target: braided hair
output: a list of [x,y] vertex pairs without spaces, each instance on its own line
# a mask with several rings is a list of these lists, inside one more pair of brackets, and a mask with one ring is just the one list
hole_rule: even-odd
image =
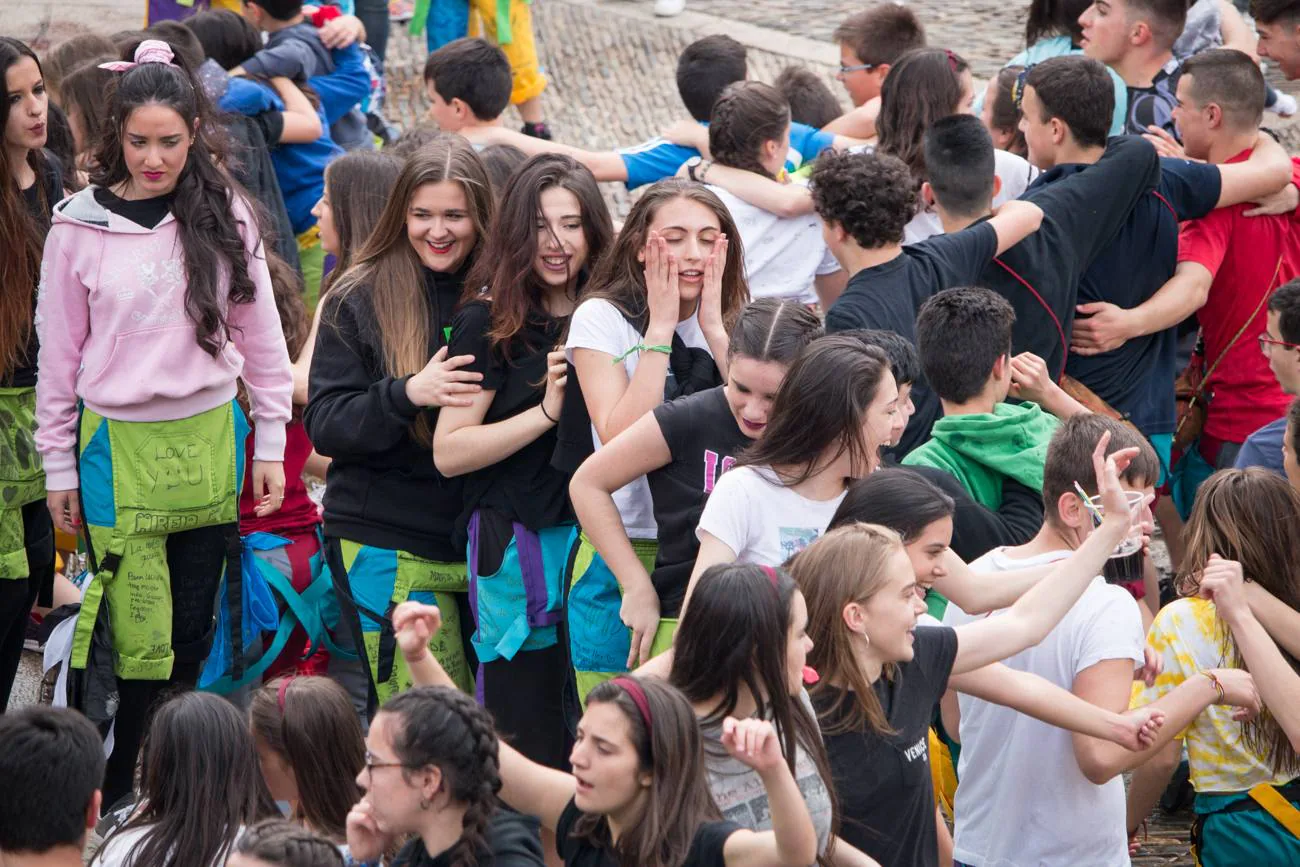
[[757,81],[741,81],[728,86],[714,105],[709,124],[709,147],[712,157],[718,164],[754,172],[770,178],[773,174],[761,164],[760,155],[763,144],[768,141],[781,141],[789,127],[791,118],[790,107],[784,96],[772,86]]
[[297,824],[281,819],[268,819],[249,827],[238,840],[234,848],[235,853],[279,867],[343,867],[345,862],[341,853],[335,844]]
[[418,687],[393,698],[383,706],[382,712],[400,717],[401,723],[393,738],[395,756],[404,764],[403,774],[430,765],[438,766],[444,778],[444,787],[452,801],[466,807],[460,841],[449,851],[451,867],[478,867],[478,853],[486,849],[486,828],[498,805],[497,796],[502,786],[498,754],[498,741],[491,716],[470,697],[454,689],[443,687]]

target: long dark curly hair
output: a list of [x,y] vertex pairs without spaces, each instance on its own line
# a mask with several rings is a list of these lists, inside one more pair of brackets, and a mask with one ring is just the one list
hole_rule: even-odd
[[[241,228],[256,238],[259,233],[251,200],[221,165],[225,149],[213,138],[210,106],[183,58],[178,55],[171,64],[144,62],[119,75],[109,91],[107,116],[94,160],[95,168],[91,182],[109,189],[128,182],[131,177],[124,154],[124,130],[133,110],[152,103],[173,109],[194,132],[187,159],[175,188],[172,212],[177,224],[186,272],[186,312],[194,325],[197,344],[215,358],[229,339],[228,305],[252,303],[256,292],[249,270],[252,254],[240,233]],[[244,202],[243,217],[236,217],[235,199]]]
[[485,836],[487,826],[498,805],[497,796],[501,788],[498,741],[490,714],[470,697],[454,689],[443,687],[417,687],[393,698],[383,705],[381,712],[398,717],[400,723],[393,737],[393,747],[396,758],[403,763],[403,774],[430,765],[438,767],[444,779],[443,787],[453,801],[466,807],[461,838],[449,853],[451,867],[477,867],[477,853],[486,847]]

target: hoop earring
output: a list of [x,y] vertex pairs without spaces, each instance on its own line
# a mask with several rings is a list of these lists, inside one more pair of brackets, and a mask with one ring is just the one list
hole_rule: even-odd
[[431,800],[422,797],[419,802],[419,806],[421,810],[428,810],[431,805]]

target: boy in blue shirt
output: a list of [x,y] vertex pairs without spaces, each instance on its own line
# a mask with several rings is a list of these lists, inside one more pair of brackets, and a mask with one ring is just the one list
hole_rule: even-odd
[[[614,151],[596,152],[558,143],[532,138],[501,127],[494,127],[470,137],[479,145],[512,144],[531,156],[540,153],[565,153],[586,165],[598,181],[622,181],[631,190],[675,175],[689,159],[700,156],[700,149],[687,145],[675,144],[664,138],[656,138],[635,146]],[[699,39],[687,46],[679,57],[676,75],[679,95],[695,122],[688,125],[700,143],[707,143],[707,123],[714,103],[729,84],[747,79],[746,47],[727,35],[714,35]],[[859,142],[796,123],[791,125],[790,144],[785,170],[793,172],[805,163],[810,163],[823,151],[831,147],[844,148]]]
[[281,76],[308,82],[321,98],[321,106],[334,141],[345,149],[371,149],[374,145],[373,137],[358,106],[370,93],[370,78],[360,46],[355,44],[333,51],[326,48],[312,23],[304,18],[302,0],[244,0],[243,11],[245,18],[268,35],[266,47],[232,71],[232,75],[247,74],[268,77]]

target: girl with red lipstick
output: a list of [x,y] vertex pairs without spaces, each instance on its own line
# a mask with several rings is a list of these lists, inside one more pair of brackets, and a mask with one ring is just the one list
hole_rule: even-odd
[[[822,334],[821,322],[796,300],[762,299],[745,306],[730,333],[726,385],[660,404],[587,460],[574,475],[569,492],[584,533],[618,581],[598,597],[584,596],[578,588],[571,594],[568,621],[571,639],[595,664],[592,669],[613,677],[651,658],[656,644],[670,642],[698,546],[693,530],[718,477],[732,466],[741,451],[764,434],[773,399],[790,365],[809,343]],[[644,475],[650,487],[659,542],[652,572],[639,559],[620,517],[614,494]]]
[[[817,832],[773,725],[763,719],[721,719],[719,742],[730,758],[758,774],[768,799],[773,830],[755,831],[723,819],[710,791],[699,724],[690,703],[680,692],[660,680],[620,677],[597,686],[590,695],[570,758],[573,775],[533,763],[503,741],[498,748],[502,800],[516,810],[539,818],[543,827],[555,831],[557,853],[568,867],[807,867],[817,860]],[[437,608],[409,603],[393,613],[400,643],[417,683],[445,687],[451,681],[425,647],[442,622]]]
[[[571,472],[598,447],[609,441],[664,401],[722,385],[727,372],[728,328],[748,298],[741,246],[733,220],[717,195],[692,182],[672,179],[657,183],[634,205],[613,248],[592,279],[571,319],[565,349],[573,374],[572,390],[583,399],[571,401],[559,429],[560,447],[556,461]],[[569,606],[578,625],[585,621],[584,605],[594,604],[608,610],[620,592],[615,575],[586,535],[580,536],[570,580]],[[657,531],[650,488],[642,476],[612,494],[624,528],[644,569],[654,568]],[[570,641],[579,697],[623,666],[617,654],[591,654],[583,641]],[[657,613],[640,605],[644,629],[653,630]]]
[[[48,508],[57,529],[83,536],[90,563],[70,661],[72,702],[107,733],[111,721],[116,741],[105,771],[104,797],[109,804],[131,790],[138,750],[153,705],[170,688],[193,688],[214,639],[213,614],[223,595],[236,602],[225,621],[240,649],[238,501],[246,463],[251,462],[251,489],[258,518],[278,512],[283,504],[285,428],[291,417],[292,375],[255,210],[223,168],[224,152],[210,139],[210,107],[187,62],[162,41],[143,40],[128,61],[117,61],[90,186],[56,205],[46,243],[36,319],[40,337],[36,443],[44,460]],[[235,398],[242,384],[256,428],[251,455],[247,453],[248,418]]]
[[4,267],[0,269],[0,490],[4,495],[0,502],[0,710],[6,706],[19,662],[29,613],[38,596],[52,594],[55,565],[54,533],[50,515],[44,507],[44,473],[33,442],[35,423],[34,409],[38,345],[33,319],[42,252],[53,206],[63,197],[61,166],[45,153],[48,102],[40,64],[30,48],[16,40],[0,36],[0,68],[4,81],[4,99],[0,109],[3,146],[0,150],[0,238],[5,239]]
[[462,506],[462,479],[443,476],[431,457],[433,433],[441,407],[469,407],[480,390],[481,373],[463,369],[475,359],[448,355],[449,334],[468,270],[479,257],[494,210],[490,182],[481,161],[465,140],[446,135],[428,144],[406,162],[368,239],[352,259],[352,266],[332,283],[324,302],[311,366],[304,422],[316,451],[331,459],[324,502],[325,554],[341,608],[340,645],[356,644],[369,677],[344,679],[355,704],[372,714],[381,702],[411,684],[393,643],[389,612],[408,597],[441,603],[451,625],[437,650],[462,689],[472,689],[475,660],[467,640],[470,620],[463,544],[454,543],[454,528]]
[[562,579],[575,522],[567,493],[569,474],[551,467],[566,381],[563,352],[557,348],[586,275],[613,241],[612,223],[592,173],[574,159],[559,155],[538,155],[519,168],[505,185],[497,218],[451,329],[451,355],[474,358],[465,369],[482,374],[482,388],[466,407],[448,406],[440,412],[433,440],[434,465],[447,477],[464,478],[463,509],[455,527],[455,544],[465,546],[476,627],[473,644],[481,666],[480,693],[499,727],[528,758],[551,767],[564,767],[569,744],[561,706],[566,674],[565,654],[556,634],[563,611]]

